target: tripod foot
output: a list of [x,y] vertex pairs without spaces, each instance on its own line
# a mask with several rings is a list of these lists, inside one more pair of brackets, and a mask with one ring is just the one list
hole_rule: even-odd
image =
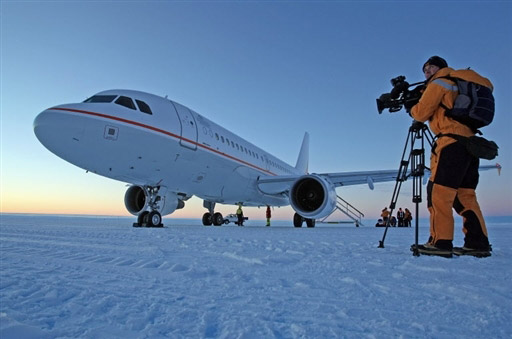
[[418,256],[416,257],[420,256],[420,251],[419,253],[418,246],[416,244],[412,244],[410,249],[413,253],[413,256]]

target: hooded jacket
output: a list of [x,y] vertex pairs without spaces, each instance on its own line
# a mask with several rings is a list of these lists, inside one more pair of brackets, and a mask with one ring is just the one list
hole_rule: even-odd
[[452,107],[458,94],[458,90],[456,84],[452,81],[442,77],[447,76],[454,71],[451,67],[446,67],[439,70],[428,80],[427,85],[418,103],[411,109],[411,114],[414,119],[421,122],[429,121],[430,128],[435,135],[451,133],[468,137],[475,134],[469,127],[445,115],[445,109],[440,105],[442,104],[447,107]]

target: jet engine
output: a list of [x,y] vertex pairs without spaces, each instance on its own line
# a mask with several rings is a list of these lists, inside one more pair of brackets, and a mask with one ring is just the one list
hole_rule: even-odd
[[336,196],[335,186],[325,178],[313,174],[300,177],[293,185],[290,191],[290,202],[293,209],[300,215],[305,218],[314,219],[319,219],[327,216],[333,212],[336,205]]
[[124,198],[125,206],[130,213],[134,215],[138,215],[144,211],[157,211],[162,215],[172,214],[176,209],[180,209],[184,207],[184,201],[180,199],[176,193],[172,192],[168,192],[165,194],[161,194],[159,187],[144,187],[136,185],[132,185],[127,190]]

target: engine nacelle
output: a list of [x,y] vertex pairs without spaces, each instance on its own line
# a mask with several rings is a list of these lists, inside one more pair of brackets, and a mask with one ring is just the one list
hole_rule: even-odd
[[293,185],[290,192],[290,202],[293,209],[300,215],[305,218],[314,219],[319,219],[327,216],[333,212],[336,206],[336,196],[335,186],[326,179],[315,174],[300,177]]
[[155,210],[159,212],[162,216],[173,213],[176,209],[180,209],[184,207],[184,201],[180,199],[176,193],[172,192],[168,192],[165,194],[161,195],[158,189],[151,188],[134,185],[129,187],[125,194],[124,200],[125,206],[130,213],[134,215],[139,215],[141,212]]

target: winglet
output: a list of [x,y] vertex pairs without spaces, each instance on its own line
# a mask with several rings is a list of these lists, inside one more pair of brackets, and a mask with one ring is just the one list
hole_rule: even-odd
[[496,163],[496,166],[498,173],[499,176],[501,173],[502,166],[498,163]]
[[295,168],[302,173],[306,174],[308,173],[309,153],[309,133],[305,132],[302,144],[300,151]]

